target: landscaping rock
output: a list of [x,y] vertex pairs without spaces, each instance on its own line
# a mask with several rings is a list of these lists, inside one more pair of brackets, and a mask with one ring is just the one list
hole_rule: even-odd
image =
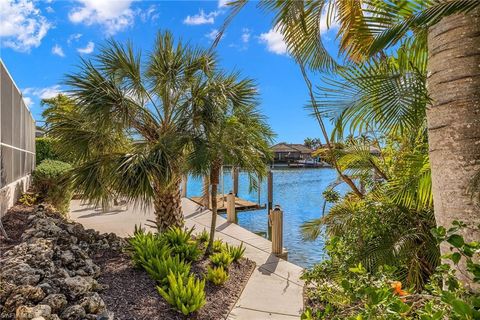
[[61,315],[61,319],[68,320],[78,320],[83,319],[86,315],[86,313],[83,307],[79,305],[73,305],[68,307],[63,311]]
[[113,319],[113,314],[106,309],[105,303],[96,291],[102,289],[95,279],[100,275],[100,268],[91,260],[91,255],[99,250],[112,249],[118,250],[125,246],[125,240],[112,234],[100,234],[96,231],[91,229],[85,230],[81,224],[70,222],[57,213],[48,210],[40,205],[35,208],[34,213],[28,216],[28,225],[21,237],[22,242],[4,253],[0,260],[2,268],[0,292],[0,319],[72,320],[83,319]]

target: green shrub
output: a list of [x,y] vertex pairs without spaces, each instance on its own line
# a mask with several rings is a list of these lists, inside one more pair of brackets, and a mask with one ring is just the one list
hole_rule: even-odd
[[169,256],[171,252],[170,248],[168,246],[163,239],[160,234],[154,234],[150,232],[146,233],[143,229],[135,227],[134,237],[129,239],[129,245],[130,245],[128,249],[131,253],[132,259],[137,266],[142,267],[148,264],[150,260],[155,258],[160,259]]
[[168,280],[167,276],[172,272],[177,275],[182,277],[183,280],[186,281],[190,272],[190,264],[185,262],[178,256],[171,257],[170,256],[165,258],[155,257],[150,258],[143,266],[152,279],[158,281],[161,287],[166,288],[168,285]]
[[214,266],[220,267],[220,266],[226,269],[227,269],[230,264],[232,263],[233,259],[227,252],[222,252],[214,254],[210,258],[210,260]]
[[36,138],[35,142],[36,154],[36,164],[38,165],[47,159],[54,160],[60,160],[59,156],[55,150],[55,146],[54,145],[55,143],[53,139],[45,137],[40,137],[42,138]]
[[228,274],[222,266],[218,266],[220,267],[213,267],[215,268],[208,267],[207,270],[207,280],[211,282],[216,285],[221,285],[225,283],[228,279]]
[[72,196],[72,189],[71,185],[70,172],[72,168],[70,164],[55,160],[50,160],[46,159],[33,171],[33,183],[34,187],[39,194],[40,198],[49,203],[62,213],[68,213],[70,201]]
[[243,245],[243,241],[240,246],[236,247],[237,246],[229,246],[227,243],[226,246],[225,252],[227,252],[233,260],[233,262],[237,262],[239,260],[243,257],[245,251],[245,247]]
[[179,258],[189,261],[195,261],[201,256],[202,252],[198,246],[197,242],[192,239],[193,228],[189,230],[176,227],[172,227],[161,235],[166,244],[170,247],[172,254],[181,256]]
[[196,236],[197,243],[198,242],[203,244],[208,243],[210,236],[208,231],[204,229],[201,233]]
[[191,240],[191,236],[195,228],[191,228],[190,230],[177,227],[170,227],[168,230],[163,233],[162,232],[162,236],[165,240],[171,247],[179,245],[186,244]]
[[193,275],[189,275],[187,280],[185,282],[182,275],[171,272],[167,277],[168,281],[168,287],[166,290],[159,286],[156,287],[159,293],[167,302],[185,315],[188,315],[200,309],[206,302],[206,295],[204,290],[205,280],[196,279]]
[[214,239],[213,246],[213,252],[220,252],[224,251],[225,247],[225,246],[221,240],[219,239],[215,240]]
[[28,206],[32,206],[36,203],[38,198],[38,194],[25,193],[19,198],[18,202],[24,205]]

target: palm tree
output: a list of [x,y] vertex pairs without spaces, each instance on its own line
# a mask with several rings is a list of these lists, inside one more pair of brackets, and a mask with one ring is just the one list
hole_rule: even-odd
[[[374,0],[356,1],[345,0],[291,1],[267,1],[261,1],[260,5],[274,12],[274,25],[283,34],[290,53],[297,60],[305,77],[304,65],[313,70],[327,72],[338,71],[352,63],[361,63],[373,58],[388,59],[385,53],[386,49],[403,42],[410,41],[413,54],[428,54],[428,94],[431,100],[426,114],[428,125],[429,149],[436,221],[438,225],[449,227],[454,220],[462,220],[476,226],[480,223],[479,205],[468,191],[471,179],[480,171],[480,146],[477,142],[480,131],[478,120],[480,83],[480,49],[478,34],[480,30],[480,2],[476,0],[438,0],[378,1]],[[330,23],[337,21],[341,52],[347,59],[339,63],[327,53],[322,43],[322,31],[320,27],[322,16]],[[477,240],[480,235],[473,227],[464,233],[466,240]],[[237,13],[245,4],[245,0],[234,2],[232,15]],[[315,100],[311,98],[315,113],[319,113]],[[467,286],[472,284],[471,279],[467,279],[460,274]],[[442,246],[442,254],[449,252],[449,246]],[[462,272],[466,268],[462,264],[459,268]],[[364,111],[375,110],[368,106]],[[226,25],[233,19],[228,18]]]
[[251,183],[255,183],[254,174],[257,179],[266,174],[266,165],[271,158],[269,146],[273,137],[273,133],[257,109],[258,101],[258,92],[254,83],[251,79],[240,79],[238,73],[227,75],[218,75],[212,79],[207,90],[208,102],[204,105],[213,102],[213,106],[208,108],[209,112],[202,112],[199,120],[203,128],[201,137],[194,142],[191,158],[191,167],[196,174],[208,175],[207,180],[210,184],[210,192],[212,215],[209,243],[205,252],[209,255],[212,251],[216,225],[217,209],[217,196],[220,173],[224,164],[233,165],[241,168],[251,174]]
[[193,141],[200,132],[196,121],[200,105],[209,99],[203,94],[209,79],[215,71],[215,56],[209,51],[189,46],[179,41],[175,42],[170,32],[158,33],[154,49],[146,58],[129,43],[123,45],[113,40],[107,42],[92,60],[82,60],[78,73],[67,75],[67,84],[70,88],[69,94],[72,104],[68,107],[53,107],[45,114],[51,136],[60,140],[64,152],[75,152],[78,156],[73,180],[77,189],[82,192],[84,198],[96,203],[105,203],[118,196],[144,204],[153,204],[158,229],[163,230],[171,226],[182,226],[183,222],[179,187],[182,175],[188,172],[187,160]]

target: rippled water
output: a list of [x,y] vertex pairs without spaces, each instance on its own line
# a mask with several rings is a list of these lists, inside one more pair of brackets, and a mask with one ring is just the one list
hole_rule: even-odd
[[[336,180],[336,172],[329,168],[321,168],[317,169],[273,169],[274,186],[273,203],[281,206],[284,212],[284,246],[289,252],[289,261],[304,267],[310,267],[323,259],[323,238],[312,242],[306,242],[301,238],[300,227],[304,222],[321,216],[323,203],[322,193],[330,183]],[[255,233],[265,234],[267,229],[267,209],[252,211],[238,212],[239,225]],[[240,172],[239,181],[239,197],[256,202],[258,201],[258,191],[249,192],[249,183],[247,174]],[[197,196],[201,195],[202,184],[200,179],[190,178],[187,189],[188,196]],[[224,178],[226,194],[232,189],[232,182],[229,170],[225,172]],[[260,204],[266,204],[267,198],[266,180],[260,188]],[[220,184],[219,193],[223,192]]]

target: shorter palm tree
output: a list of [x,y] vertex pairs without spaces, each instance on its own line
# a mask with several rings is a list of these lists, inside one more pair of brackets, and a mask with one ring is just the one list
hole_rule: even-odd
[[209,98],[205,104],[214,103],[205,109],[210,112],[202,112],[199,120],[202,124],[203,131],[201,137],[194,143],[191,161],[191,166],[197,174],[208,175],[207,180],[210,184],[210,192],[212,215],[209,243],[207,247],[207,254],[211,253],[213,244],[218,210],[217,197],[219,180],[222,168],[224,164],[240,167],[250,175],[251,186],[255,187],[258,180],[266,174],[267,163],[271,160],[270,145],[274,136],[270,128],[266,123],[264,118],[258,111],[258,94],[254,82],[250,79],[240,79],[238,73],[228,75],[218,75],[211,80],[208,94]]

